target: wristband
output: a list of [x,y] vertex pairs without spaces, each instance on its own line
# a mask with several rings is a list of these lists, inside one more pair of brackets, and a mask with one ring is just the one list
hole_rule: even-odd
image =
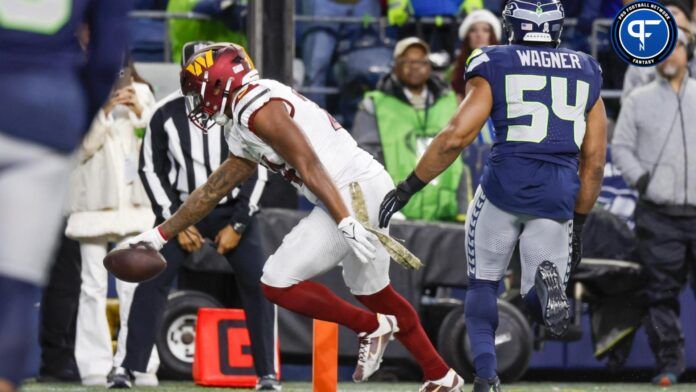
[[588,215],[587,214],[583,214],[576,212],[574,212],[573,222],[574,226],[574,227],[581,228],[583,227],[585,222]]
[[166,235],[164,233],[161,227],[162,226],[157,226],[157,230],[162,239],[166,242],[168,239]]
[[412,195],[416,193],[425,187],[428,183],[421,181],[416,175],[414,170],[407,178],[406,180],[401,183],[401,185],[404,185],[403,190],[407,192]]

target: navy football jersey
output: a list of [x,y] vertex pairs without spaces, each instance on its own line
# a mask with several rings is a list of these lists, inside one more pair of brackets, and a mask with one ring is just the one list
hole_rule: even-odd
[[[70,151],[79,143],[81,135],[86,132],[91,119],[104,102],[123,62],[127,33],[126,13],[132,7],[132,0],[0,0],[0,86],[4,87],[0,99],[0,132],[14,137],[48,146],[62,151]],[[83,24],[89,28],[89,47],[86,54],[80,47],[76,34]]]
[[571,50],[537,46],[507,45],[486,47],[472,53],[465,78],[484,77],[491,86],[493,98],[491,117],[495,127],[495,140],[482,175],[481,184],[486,195],[496,206],[507,211],[560,220],[572,219],[576,195],[579,188],[578,159],[586,128],[586,116],[599,97],[602,82],[600,66],[591,56]]

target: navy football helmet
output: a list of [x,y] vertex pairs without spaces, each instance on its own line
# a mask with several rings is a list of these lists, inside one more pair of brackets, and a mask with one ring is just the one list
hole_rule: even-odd
[[540,0],[536,1],[530,0],[509,0],[506,5],[502,14],[503,20],[503,26],[510,42],[519,44],[528,43],[552,43],[558,46],[565,16],[564,10],[560,0]]

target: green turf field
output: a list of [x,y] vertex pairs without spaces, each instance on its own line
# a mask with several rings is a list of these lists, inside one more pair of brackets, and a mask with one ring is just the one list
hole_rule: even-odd
[[[696,384],[684,384],[667,389],[657,388],[648,384],[625,384],[565,383],[518,383],[504,386],[504,392],[621,392],[662,391],[677,392],[696,391]],[[406,383],[367,383],[363,384],[341,383],[338,391],[377,392],[417,391],[420,384]],[[74,384],[45,384],[29,383],[21,390],[28,392],[49,392],[53,391],[66,392],[80,392],[105,391],[104,387],[85,387]],[[232,389],[195,387],[191,382],[162,382],[159,388],[134,388],[133,391],[160,391],[187,392],[191,391],[204,392],[228,391]],[[311,385],[307,383],[285,383],[283,392],[290,392],[311,391]],[[470,391],[468,386],[464,391]]]

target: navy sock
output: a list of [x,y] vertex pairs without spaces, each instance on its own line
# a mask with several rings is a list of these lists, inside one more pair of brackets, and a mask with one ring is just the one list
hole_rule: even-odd
[[34,307],[40,296],[40,290],[39,286],[26,282],[6,277],[0,275],[0,379],[7,380],[18,386],[26,374],[31,346],[38,338],[38,320]]
[[477,377],[489,379],[496,377],[497,364],[495,350],[495,331],[498,325],[497,296],[498,282],[474,279],[470,279],[466,293],[465,306],[465,319],[472,350]]
[[524,297],[524,302],[528,311],[535,321],[539,323],[543,324],[543,318],[540,300],[537,295],[536,290],[533,285],[528,292]]

